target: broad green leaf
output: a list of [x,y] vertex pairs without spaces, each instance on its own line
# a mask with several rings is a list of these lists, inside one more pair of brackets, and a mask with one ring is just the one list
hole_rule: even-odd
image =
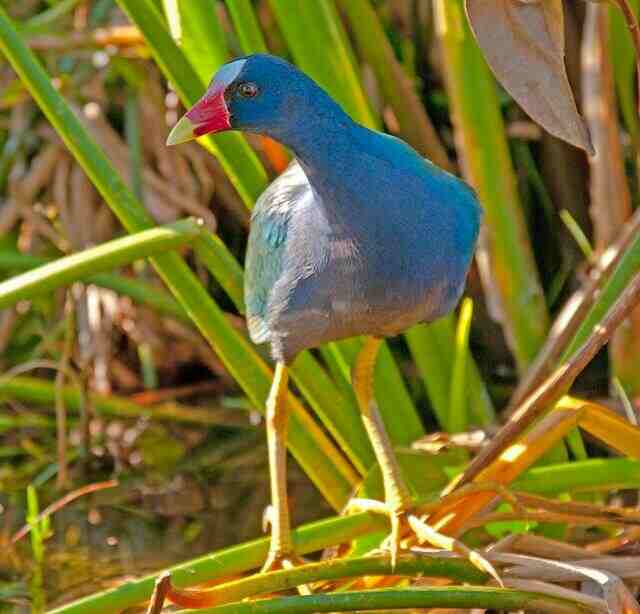
[[208,83],[216,70],[223,64],[230,59],[225,40],[225,34],[216,13],[216,2],[212,0],[206,2],[202,1],[180,0],[162,0],[171,36],[195,70],[202,83]]

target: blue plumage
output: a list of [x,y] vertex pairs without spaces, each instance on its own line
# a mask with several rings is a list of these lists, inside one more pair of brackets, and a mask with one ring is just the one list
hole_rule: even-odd
[[434,166],[401,140],[365,128],[352,121],[318,85],[290,64],[270,56],[247,57],[236,80],[255,84],[260,92],[250,100],[227,99],[233,127],[272,136],[292,148],[298,159],[263,192],[253,212],[246,262],[245,294],[250,334],[257,344],[270,340],[274,359],[289,362],[299,351],[330,341],[361,334],[392,336],[416,323],[437,319],[454,307],[462,291],[478,233],[481,211],[472,190],[462,181]]
[[[411,509],[411,498],[373,398],[373,370],[380,337],[394,335],[416,323],[433,320],[453,309],[461,294],[477,238],[481,214],[474,192],[463,182],[426,161],[403,141],[355,124],[317,84],[290,64],[273,56],[256,55],[229,62],[219,70],[204,95],[173,128],[167,143],[180,143],[200,135],[235,129],[268,135],[291,147],[297,158],[260,196],[253,212],[246,260],[245,295],[250,336],[256,343],[269,342],[276,365],[266,408],[273,511],[271,548],[263,570],[287,568],[296,561],[286,501],[287,370],[286,366],[301,350],[354,335],[368,335],[351,369],[356,399],[383,474],[385,489],[384,513],[389,515],[392,566],[397,559],[401,534],[400,525]],[[426,524],[413,515],[410,529],[425,536]]]
[[316,82],[284,60],[267,55],[252,55],[232,61],[219,70],[202,98],[173,129],[168,141],[173,144],[203,134],[233,129],[268,135],[293,149],[297,159],[260,197],[254,209],[246,259],[245,295],[250,336],[257,343],[270,341],[274,360],[289,363],[299,351],[330,341],[357,335],[392,336],[416,323],[433,320],[453,309],[461,294],[477,238],[481,214],[474,192],[462,181],[431,164],[403,141],[356,124]]

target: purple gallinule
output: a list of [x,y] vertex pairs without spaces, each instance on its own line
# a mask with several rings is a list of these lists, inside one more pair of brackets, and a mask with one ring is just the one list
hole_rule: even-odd
[[395,561],[400,543],[400,523],[411,507],[411,500],[373,395],[373,371],[382,338],[395,335],[417,323],[432,321],[453,309],[462,293],[478,235],[481,211],[473,191],[464,182],[430,163],[402,140],[366,128],[353,121],[319,85],[287,61],[268,55],[254,55],[230,61],[217,72],[204,95],[173,128],[167,144],[177,144],[202,135],[229,130],[239,130],[268,136],[291,148],[297,160],[261,194],[253,211],[246,261],[245,294],[249,332],[254,343],[270,342],[276,372],[266,406],[273,511],[271,547],[265,570],[291,563],[294,557],[286,492],[287,366],[300,351],[350,336],[367,336],[353,367],[352,380],[362,417],[384,477],[385,503],[371,506],[388,514],[391,522],[391,555]]

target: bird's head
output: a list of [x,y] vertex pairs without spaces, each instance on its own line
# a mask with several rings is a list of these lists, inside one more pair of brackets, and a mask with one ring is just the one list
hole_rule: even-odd
[[305,75],[292,65],[281,59],[267,54],[257,54],[234,60],[222,66],[214,76],[204,95],[176,124],[168,137],[167,145],[175,145],[204,135],[231,130],[240,130],[279,138],[292,122],[292,118],[309,99],[315,89],[325,94]]

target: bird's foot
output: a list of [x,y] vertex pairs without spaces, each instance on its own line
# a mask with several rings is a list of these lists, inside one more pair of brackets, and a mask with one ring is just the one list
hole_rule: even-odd
[[[291,551],[274,550],[270,549],[266,560],[261,570],[261,574],[283,570],[288,570],[306,563],[303,559]],[[300,595],[311,595],[312,591],[309,585],[303,584],[295,587]]]
[[400,507],[393,506],[381,501],[371,499],[353,498],[349,502],[343,512],[347,515],[360,512],[370,512],[386,516],[389,520],[391,528],[391,532],[382,544],[382,547],[390,552],[392,567],[395,568],[399,552],[401,548],[401,544],[403,529],[407,524],[407,511]]
[[477,568],[491,576],[502,586],[502,582],[495,568],[482,555],[466,546],[461,541],[441,533],[429,525],[424,518],[402,507],[395,506],[376,500],[355,498],[351,500],[345,509],[345,514],[367,511],[382,514],[388,517],[391,525],[391,532],[381,545],[382,548],[390,552],[392,568],[395,567],[398,555],[403,546],[408,549],[411,543],[428,544],[433,547],[456,553],[466,558]]
[[[305,565],[305,560],[294,552],[290,534],[288,530],[282,532],[282,527],[274,526],[274,518],[277,518],[273,506],[270,505],[265,509],[263,517],[263,531],[267,531],[271,529],[271,545],[267,557],[261,569],[260,573],[266,573],[283,570],[288,570],[301,565]],[[312,592],[307,585],[302,585],[297,587],[298,592],[302,595],[310,595]]]

